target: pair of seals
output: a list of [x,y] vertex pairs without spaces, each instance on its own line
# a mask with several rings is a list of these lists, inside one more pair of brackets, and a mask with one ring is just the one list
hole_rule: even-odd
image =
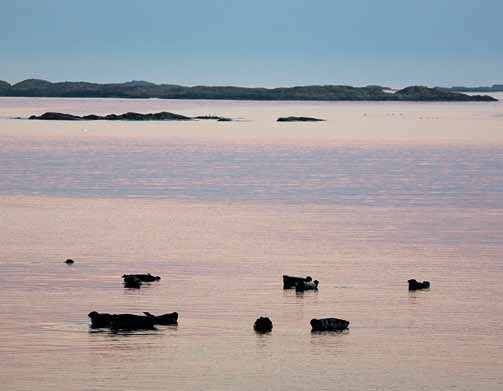
[[[335,318],[325,318],[321,319],[312,319],[310,322],[313,332],[332,331],[337,331],[335,332],[346,330],[348,327],[350,322],[346,320]],[[259,333],[264,333],[271,332],[273,327],[272,321],[267,317],[260,317],[255,321],[254,326],[255,331]]]

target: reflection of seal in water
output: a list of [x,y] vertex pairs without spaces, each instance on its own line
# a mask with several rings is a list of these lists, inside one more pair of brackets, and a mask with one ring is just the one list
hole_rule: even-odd
[[313,331],[342,331],[348,328],[350,322],[342,319],[334,318],[325,318],[323,319],[312,319],[310,323]]
[[74,260],[72,259],[68,259],[64,262],[69,265],[70,265],[74,263]]
[[124,279],[134,277],[138,279],[142,282],[149,282],[158,281],[162,278],[158,276],[154,276],[149,273],[147,274],[126,274],[121,277]]
[[428,281],[419,282],[414,279],[410,279],[409,281],[408,279],[409,289],[410,290],[430,289],[430,282]]
[[136,277],[132,275],[127,275],[123,277],[124,279],[124,286],[127,288],[140,288],[142,284],[142,281]]
[[178,317],[178,313],[176,312],[155,316],[148,312],[144,312],[145,315],[152,318],[154,322],[154,324],[159,325],[176,325],[177,323]]
[[255,331],[260,333],[264,333],[272,331],[273,325],[271,320],[267,317],[260,317],[255,321],[254,325],[254,329]]
[[148,329],[154,329],[155,321],[153,317],[128,314],[116,314],[100,313],[93,311],[88,314],[91,320],[91,328],[110,328],[114,330],[125,330]]

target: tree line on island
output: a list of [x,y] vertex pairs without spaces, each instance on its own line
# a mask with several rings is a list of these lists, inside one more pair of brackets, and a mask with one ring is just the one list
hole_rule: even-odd
[[340,85],[318,85],[274,88],[222,86],[196,86],[190,87],[171,84],[156,84],[144,81],[133,81],[122,83],[112,83],[104,84],[85,82],[52,82],[36,79],[28,79],[12,85],[4,81],[0,81],[0,96],[27,97],[123,98],[198,99],[233,100],[271,100],[356,101],[497,101],[493,97],[485,95],[467,95],[451,89],[437,87],[413,86],[394,91],[382,86],[374,86],[356,87]]

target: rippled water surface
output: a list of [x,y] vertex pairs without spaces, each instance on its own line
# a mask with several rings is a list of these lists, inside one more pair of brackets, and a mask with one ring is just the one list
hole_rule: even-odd
[[[280,389],[355,390],[501,390],[503,386],[503,294],[503,107],[500,103],[478,104],[235,102],[92,99],[37,99],[1,98],[0,103],[0,377],[2,390],[236,390]],[[188,115],[217,114],[239,119],[233,123],[203,122],[44,122],[13,119],[52,110],[76,114],[166,110]],[[93,310],[115,313],[180,312],[179,326],[161,326],[157,331],[116,334],[90,330],[87,313]],[[281,274],[310,275],[320,280],[320,291],[300,293],[282,289]],[[310,333],[309,321],[316,317],[340,317],[352,322],[345,333]],[[161,281],[133,291],[121,286],[122,273],[149,272],[163,276]],[[306,124],[276,124],[277,116],[298,114],[322,117],[327,122]],[[271,334],[257,336],[251,327],[258,316],[270,316],[275,326]],[[431,280],[430,291],[407,292],[408,278]],[[77,261],[71,267],[62,263],[69,256]]]

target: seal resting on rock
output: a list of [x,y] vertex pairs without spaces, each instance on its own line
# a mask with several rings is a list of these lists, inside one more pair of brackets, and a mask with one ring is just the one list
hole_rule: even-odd
[[309,282],[313,280],[310,276],[304,277],[297,277],[285,275],[283,275],[283,287],[284,289],[288,289],[295,288],[298,283],[305,282]]
[[125,275],[124,277],[123,275],[124,282],[124,286],[127,288],[140,288],[142,284],[142,281],[138,278],[133,275]]
[[272,321],[267,317],[260,317],[255,321],[254,325],[254,329],[256,332],[263,333],[271,332],[273,327]]
[[158,281],[162,278],[158,276],[154,276],[149,273],[147,274],[126,274],[121,277],[124,279],[131,277],[134,277],[138,279],[142,282],[149,282]]
[[306,290],[317,290],[318,288],[319,281],[317,280],[311,281],[311,277],[307,277],[305,281],[301,281],[297,283],[295,287],[297,292],[302,292]]
[[414,279],[409,279],[411,280],[408,280],[409,289],[410,291],[424,289],[429,289],[430,287],[430,282],[428,281],[418,282],[418,281]]
[[70,265],[74,263],[74,260],[72,259],[68,259],[64,262],[69,265]]
[[157,316],[153,315],[152,314],[148,312],[144,312],[144,313],[147,317],[151,317],[156,325],[175,325],[177,324],[178,314],[177,312],[170,313]]
[[342,319],[334,318],[325,318],[323,319],[312,319],[310,322],[313,331],[342,331],[348,328],[350,322]]

